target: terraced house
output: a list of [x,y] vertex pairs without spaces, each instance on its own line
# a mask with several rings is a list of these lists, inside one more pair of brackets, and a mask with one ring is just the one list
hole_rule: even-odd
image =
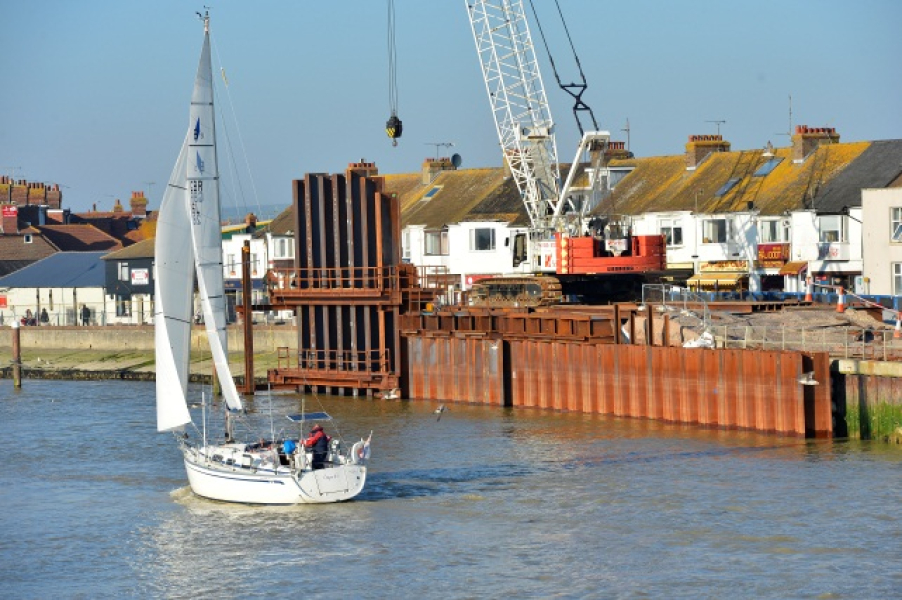
[[[842,143],[836,129],[798,126],[789,146],[736,151],[719,135],[690,135],[683,155],[637,158],[626,152],[610,152],[602,166],[600,198],[591,213],[600,220],[627,214],[634,234],[663,234],[667,241],[667,263],[675,281],[706,290],[780,291],[803,292],[808,277],[823,285],[842,286],[862,294],[902,295],[902,140]],[[385,189],[401,196],[404,258],[417,265],[443,266],[462,289],[476,277],[517,271],[522,257],[518,240],[528,229],[528,220],[516,189],[502,168],[458,170],[446,159],[426,159],[420,174],[385,175]],[[865,199],[882,207],[871,212],[865,205]],[[873,264],[866,264],[866,251]]]

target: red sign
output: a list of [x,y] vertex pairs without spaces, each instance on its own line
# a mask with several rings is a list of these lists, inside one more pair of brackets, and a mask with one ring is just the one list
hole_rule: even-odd
[[0,296],[0,308],[8,308],[8,301],[7,296],[3,295],[4,296]]
[[790,256],[790,248],[788,243],[767,243],[758,245],[758,261],[787,261]]
[[2,205],[2,218],[17,218],[18,207],[14,205]]

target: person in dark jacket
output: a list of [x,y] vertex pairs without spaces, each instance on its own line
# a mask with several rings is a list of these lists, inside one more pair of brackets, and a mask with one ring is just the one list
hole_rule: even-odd
[[326,435],[321,425],[317,424],[311,429],[309,437],[304,442],[304,448],[312,450],[312,469],[320,469],[324,468],[324,464],[328,451],[328,446],[331,438]]

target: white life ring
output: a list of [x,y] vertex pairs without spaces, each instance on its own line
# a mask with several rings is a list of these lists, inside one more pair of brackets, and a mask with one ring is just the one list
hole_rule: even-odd
[[361,440],[352,445],[350,457],[353,464],[358,464],[364,461],[365,459],[364,455],[365,451],[364,446],[364,442]]

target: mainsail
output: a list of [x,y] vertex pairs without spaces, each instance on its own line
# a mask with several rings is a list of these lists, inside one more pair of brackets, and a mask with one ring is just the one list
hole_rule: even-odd
[[205,37],[191,102],[187,168],[187,178],[191,223],[198,287],[210,349],[226,403],[231,410],[240,410],[242,406],[228,365],[226,321],[226,305],[224,293],[218,163],[215,142],[215,122],[208,22],[205,19]]
[[189,129],[165,192],[158,215],[155,249],[155,324],[157,413],[159,431],[171,430],[192,422],[186,400],[190,352],[190,335],[193,312],[193,282],[196,273],[209,346],[227,405],[231,410],[241,410],[242,404],[229,369],[227,356],[226,311],[222,265],[220,214],[215,136],[211,61],[208,22],[205,22],[205,37],[191,102]]

